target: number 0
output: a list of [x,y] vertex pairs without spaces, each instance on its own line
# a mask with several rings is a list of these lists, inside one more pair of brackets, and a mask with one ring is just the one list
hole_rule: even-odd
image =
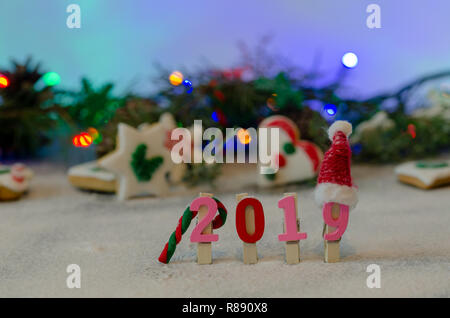
[[[265,227],[265,223],[263,207],[260,201],[254,198],[245,198],[239,202],[236,208],[236,228],[239,238],[243,241],[247,243],[254,243],[258,241],[262,238],[264,231]],[[251,234],[247,233],[246,222],[246,215],[245,211],[248,206],[252,206],[254,210],[255,228],[255,232]]]

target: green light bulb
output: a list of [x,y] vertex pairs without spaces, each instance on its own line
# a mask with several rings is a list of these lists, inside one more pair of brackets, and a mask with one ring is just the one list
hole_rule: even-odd
[[54,86],[59,84],[61,80],[61,79],[58,73],[54,72],[48,72],[44,74],[42,78],[44,82],[47,86]]

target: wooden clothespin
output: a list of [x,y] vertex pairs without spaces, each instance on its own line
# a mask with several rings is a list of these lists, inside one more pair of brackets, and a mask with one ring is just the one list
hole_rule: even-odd
[[[197,263],[202,265],[203,264],[212,264],[212,247],[211,242],[198,242],[197,245]],[[208,208],[205,206],[200,206],[198,213],[198,223],[208,214]],[[202,234],[213,234],[212,226],[211,222],[202,232]],[[200,193],[200,197],[213,197],[213,194],[207,193]]]
[[[334,263],[340,261],[340,239],[336,241],[330,241],[324,240],[324,261],[328,263]],[[340,204],[336,203],[333,203],[332,210],[331,214],[333,219],[338,219],[340,215]],[[335,231],[337,227],[334,227],[324,224],[324,230],[323,234],[329,234]]]
[[[256,243],[249,243],[243,242],[243,258],[244,264],[254,264],[258,262],[257,250]],[[255,221],[254,210],[252,206],[247,206],[245,213],[245,221],[247,233],[251,235],[255,232]],[[244,198],[248,197],[248,193],[242,193],[236,195],[236,199],[238,203]]]
[[[285,253],[286,263],[289,264],[296,264],[300,262],[300,245],[298,240],[296,241],[286,241],[285,244]],[[298,217],[298,213],[297,194],[295,193],[284,193],[284,197],[286,197],[293,196],[295,201],[295,216],[297,227],[297,231],[300,232],[300,221]],[[287,221],[283,222],[284,231],[286,232],[286,222]]]

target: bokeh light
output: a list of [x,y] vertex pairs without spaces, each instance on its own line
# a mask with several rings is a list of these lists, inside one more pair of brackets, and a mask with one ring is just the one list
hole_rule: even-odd
[[190,81],[186,79],[186,80],[183,81],[183,85],[187,88],[187,93],[190,94],[193,90],[192,83]]
[[9,86],[9,81],[7,77],[5,75],[1,74],[0,75],[0,88],[4,88],[8,86]]
[[183,81],[183,75],[182,73],[178,71],[175,71],[171,73],[169,77],[169,80],[172,85],[176,86],[180,85]]
[[326,104],[324,107],[324,111],[328,114],[326,115],[332,116],[336,115],[337,109],[337,107],[333,104]]
[[272,94],[272,97],[269,97],[266,102],[267,106],[273,111],[278,111],[279,109],[277,108],[277,104],[275,99],[277,95],[278,94]]
[[357,66],[358,62],[358,58],[356,54],[352,52],[348,52],[344,54],[342,58],[342,64],[347,68],[353,68]]
[[74,146],[77,147],[81,147],[85,148],[90,146],[92,144],[93,140],[91,136],[86,132],[83,132],[78,135],[75,136],[72,141]]
[[237,136],[240,142],[245,145],[250,143],[252,138],[251,137],[250,133],[246,130],[241,128],[237,133]]
[[213,121],[218,122],[219,122],[219,118],[217,112],[215,111],[213,112],[211,117]]
[[92,138],[94,144],[98,144],[102,141],[102,137],[98,130],[92,127],[89,127],[87,131],[88,133]]
[[351,146],[351,150],[353,154],[358,155],[361,153],[362,149],[362,144],[358,143],[356,144],[355,144]]
[[48,72],[43,75],[42,79],[47,86],[54,86],[59,84],[61,80],[61,79],[58,73],[54,72]]
[[408,132],[414,140],[415,137],[416,139],[416,128],[414,124],[409,124],[408,127]]

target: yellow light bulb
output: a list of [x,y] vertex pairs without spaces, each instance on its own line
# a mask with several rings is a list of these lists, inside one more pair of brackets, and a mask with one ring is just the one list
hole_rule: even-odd
[[251,136],[248,131],[244,129],[240,129],[237,134],[239,141],[243,144],[249,144],[251,141]]
[[171,73],[169,77],[169,80],[172,85],[176,86],[180,85],[183,81],[183,75],[182,73],[178,71],[175,71]]

